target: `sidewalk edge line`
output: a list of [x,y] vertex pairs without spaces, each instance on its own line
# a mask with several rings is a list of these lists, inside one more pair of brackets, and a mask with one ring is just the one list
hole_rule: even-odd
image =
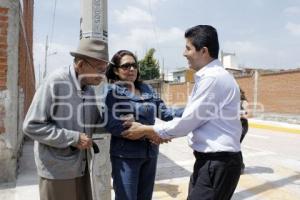
[[300,129],[293,128],[281,127],[273,125],[261,124],[253,122],[249,122],[249,126],[252,128],[266,129],[275,131],[284,132],[292,133],[296,134],[300,134]]

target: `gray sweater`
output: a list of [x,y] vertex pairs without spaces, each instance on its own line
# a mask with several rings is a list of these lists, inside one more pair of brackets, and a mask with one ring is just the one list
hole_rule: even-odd
[[37,169],[39,176],[50,179],[69,179],[79,177],[84,175],[87,159],[87,151],[70,147],[75,146],[78,142],[80,133],[85,133],[90,136],[96,131],[96,126],[100,121],[100,117],[99,112],[95,103],[94,91],[91,87],[87,86],[84,90],[76,89],[75,83],[70,71],[75,69],[71,65],[70,67],[59,70],[50,75],[37,90],[24,121],[23,128],[24,133],[34,140],[34,152]]

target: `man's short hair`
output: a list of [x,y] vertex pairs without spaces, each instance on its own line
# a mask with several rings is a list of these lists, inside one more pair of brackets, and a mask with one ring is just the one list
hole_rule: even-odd
[[208,48],[208,51],[211,57],[217,59],[218,57],[219,49],[219,45],[218,36],[217,32],[215,28],[209,25],[199,25],[192,27],[185,31],[185,38],[191,39],[190,40],[193,45],[194,45],[196,50],[199,51],[201,48],[206,47]]

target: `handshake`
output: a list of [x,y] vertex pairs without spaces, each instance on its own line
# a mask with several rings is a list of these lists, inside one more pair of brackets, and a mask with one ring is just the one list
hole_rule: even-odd
[[144,125],[137,122],[125,121],[123,124],[124,127],[129,128],[120,134],[124,137],[124,138],[132,140],[137,140],[144,137],[147,138],[153,143],[158,145],[163,143],[167,143],[171,141],[171,139],[164,139],[160,137],[159,136],[153,129],[152,126]]

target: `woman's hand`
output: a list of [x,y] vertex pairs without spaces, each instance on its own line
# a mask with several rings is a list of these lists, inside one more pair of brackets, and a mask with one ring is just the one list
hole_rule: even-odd
[[132,140],[137,140],[145,136],[146,135],[145,130],[145,126],[137,122],[124,121],[123,126],[127,128],[127,127],[129,128],[120,134],[125,138]]

